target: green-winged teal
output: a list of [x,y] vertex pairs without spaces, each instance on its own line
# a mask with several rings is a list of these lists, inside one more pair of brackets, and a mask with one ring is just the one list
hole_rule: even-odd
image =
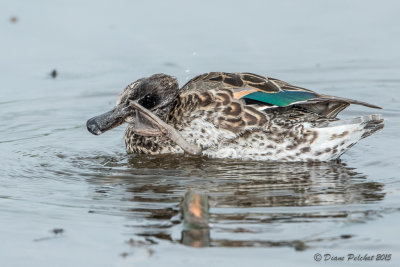
[[307,89],[295,86],[280,80],[248,73],[232,73],[212,72],[197,76],[180,88],[175,78],[165,74],[155,74],[150,77],[140,79],[128,85],[119,96],[116,106],[113,110],[88,120],[87,127],[90,132],[97,135],[124,123],[128,123],[125,135],[126,149],[128,153],[160,154],[167,153],[187,153],[195,155],[200,154],[220,158],[237,158],[263,160],[302,161],[313,160],[326,161],[336,159],[361,139],[383,128],[384,122],[379,115],[370,115],[344,120],[337,119],[336,115],[351,104],[357,104],[373,108],[379,108],[378,106],[350,99],[320,94]]

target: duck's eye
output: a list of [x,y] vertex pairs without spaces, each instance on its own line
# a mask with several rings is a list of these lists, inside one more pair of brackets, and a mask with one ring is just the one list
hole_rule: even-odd
[[159,97],[155,94],[148,94],[138,101],[139,103],[139,104],[148,109],[151,109],[155,107],[159,101]]

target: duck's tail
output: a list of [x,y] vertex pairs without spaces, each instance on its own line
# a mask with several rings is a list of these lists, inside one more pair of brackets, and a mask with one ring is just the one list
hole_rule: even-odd
[[312,144],[312,150],[317,151],[316,153],[321,154],[319,157],[322,161],[336,159],[354,145],[360,140],[380,130],[384,127],[384,121],[380,115],[368,115],[349,119],[333,121],[313,129],[319,135]]
[[362,136],[361,134],[361,139],[367,137],[376,132],[384,128],[384,119],[382,119],[380,114],[375,114],[373,115],[367,115],[350,119],[340,120],[332,122],[325,126],[326,127],[347,126],[358,125],[359,130],[363,131]]

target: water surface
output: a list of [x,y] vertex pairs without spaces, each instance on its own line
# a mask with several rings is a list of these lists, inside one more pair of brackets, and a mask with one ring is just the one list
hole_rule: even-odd
[[[2,47],[0,54],[0,178],[0,257],[3,266],[65,266],[200,265],[280,264],[307,266],[314,264],[314,253],[331,253],[335,255],[393,253],[392,260],[383,265],[395,265],[400,263],[400,246],[397,225],[400,218],[400,143],[399,139],[400,123],[400,56],[399,3],[395,1],[330,1],[322,3],[313,1],[240,2],[224,1],[135,3],[131,1],[36,1],[4,2],[0,3]],[[380,111],[354,106],[342,113],[343,118],[380,112],[387,120],[384,130],[362,141],[345,154],[340,161],[325,163],[282,163],[213,159],[182,156],[153,156],[127,155],[123,146],[124,126],[97,137],[87,132],[85,125],[87,119],[110,109],[124,86],[139,78],[160,72],[176,75],[181,85],[194,76],[209,71],[243,71],[264,74],[324,93],[362,100],[385,107]],[[209,228],[194,237],[194,242],[187,242],[179,205],[189,189],[209,196]],[[54,78],[49,74],[55,68],[59,74]],[[194,248],[200,244],[209,248]],[[352,265],[365,266],[363,262]],[[17,21],[9,20],[16,15]]]

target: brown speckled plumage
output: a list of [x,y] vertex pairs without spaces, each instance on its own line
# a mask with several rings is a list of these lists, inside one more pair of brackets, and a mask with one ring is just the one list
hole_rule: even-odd
[[[200,148],[203,154],[212,157],[226,157],[268,160],[300,161],[313,160],[329,160],[337,158],[360,139],[369,135],[383,127],[383,120],[377,115],[365,116],[344,121],[337,120],[336,115],[350,104],[357,104],[377,108],[373,105],[355,100],[319,94],[304,88],[294,86],[282,81],[249,73],[219,73],[213,72],[198,76],[191,80],[180,89],[173,77],[162,74],[139,80],[127,86],[121,94],[116,107],[127,105],[133,99],[151,111],[173,128],[189,143]],[[125,133],[125,145],[128,153],[160,154],[167,153],[184,153],[183,149],[166,136],[144,136],[138,133],[133,110],[124,118],[129,124]],[[288,104],[282,104],[278,96],[283,95],[292,97],[291,92],[300,92],[300,100],[294,100]],[[273,96],[272,101],[260,101],[254,97],[245,97],[254,92],[262,92],[261,100]]]

